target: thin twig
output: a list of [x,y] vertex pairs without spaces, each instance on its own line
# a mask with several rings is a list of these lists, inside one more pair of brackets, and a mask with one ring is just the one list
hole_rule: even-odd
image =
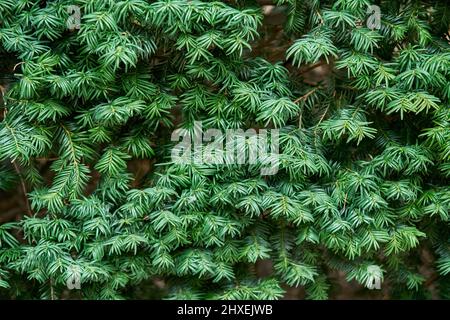
[[321,15],[319,10],[316,10],[317,15],[318,14],[320,22],[320,25],[323,25],[324,24],[324,20],[322,16],[323,15]]
[[324,61],[320,61],[300,71],[299,74],[303,74],[308,72],[322,65],[326,64],[326,62]]
[[25,202],[27,208],[27,212],[28,216],[32,217],[32,211],[28,200],[27,193],[26,185],[22,175],[18,166],[15,161],[12,161],[14,168],[19,177],[21,182],[21,186]]
[[329,104],[319,120],[318,124],[316,125],[319,126],[322,121],[327,113],[329,108]]
[[328,111],[329,107],[329,104],[326,109],[319,120],[319,121],[316,125],[314,131],[315,140],[317,137],[317,131],[319,127],[320,124],[324,118]]
[[35,158],[35,160],[40,161],[54,161],[59,159],[59,157],[51,157],[49,158]]
[[0,85],[0,91],[1,93],[4,106],[3,106],[4,108],[2,117],[5,118],[8,111],[7,106],[7,104],[5,98],[6,88]]
[[51,300],[56,300],[55,297],[53,284],[53,280],[51,276],[50,278],[50,290]]
[[436,281],[439,277],[437,274],[433,274],[424,284],[425,287],[428,287]]
[[26,62],[21,61],[23,62],[20,62],[14,65],[13,70],[14,72],[17,67],[18,66],[25,63]]
[[[294,102],[296,104],[302,100],[304,101],[313,93],[321,87],[318,86],[308,92],[304,95],[296,99]],[[302,127],[302,111],[300,111],[299,118],[299,129],[303,128]]]
[[344,199],[344,203],[342,213],[344,213],[346,209],[347,199],[347,193],[345,193]]
[[294,99],[294,103],[297,103],[301,101],[301,100],[305,101],[309,96],[317,90],[319,89],[319,87],[315,87],[315,88],[311,90],[304,95],[300,97],[295,100]]

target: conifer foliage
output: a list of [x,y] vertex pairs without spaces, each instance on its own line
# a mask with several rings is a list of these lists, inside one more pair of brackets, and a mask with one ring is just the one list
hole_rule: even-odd
[[[432,297],[450,298],[450,58],[449,41],[450,7],[446,1],[292,0],[273,1],[285,13],[283,40],[287,47],[283,61],[269,61],[251,53],[261,34],[263,19],[260,1],[101,0],[0,0],[0,54],[15,59],[11,69],[14,84],[4,93],[0,114],[0,187],[2,199],[15,190],[23,190],[27,207],[18,218],[0,222],[0,297],[59,299],[70,297],[92,299],[153,298],[186,299],[281,299],[289,287],[303,287],[307,299],[327,299],[339,286],[332,275],[339,271],[364,286],[370,277],[371,265],[382,270],[382,285],[392,298]],[[204,128],[275,128],[280,130],[280,169],[275,175],[262,176],[258,165],[178,163],[171,162],[171,132],[177,128],[193,129],[195,121],[202,121]],[[367,8],[375,3],[381,10],[381,28],[369,28]],[[332,71],[319,83],[303,81],[307,72],[325,66]],[[81,8],[80,29],[67,27],[71,5]],[[270,261],[272,269],[268,277],[259,277],[255,266],[262,260]],[[76,271],[80,274],[81,289],[69,291],[66,284]],[[425,255],[431,274],[422,272]],[[433,280],[434,293],[427,289]]]

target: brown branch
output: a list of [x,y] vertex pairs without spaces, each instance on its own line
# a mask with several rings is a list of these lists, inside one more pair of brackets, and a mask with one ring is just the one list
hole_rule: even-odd
[[32,217],[32,211],[28,200],[27,193],[26,185],[22,175],[18,166],[15,161],[12,161],[14,168],[19,177],[21,182],[21,186],[25,204],[26,204],[28,217],[29,216]]
[[18,216],[19,213],[21,213],[21,210],[17,208],[14,208],[6,212],[2,212],[0,216],[0,223],[4,223],[9,221],[14,220],[15,217]]
[[300,112],[299,119],[299,126],[298,124],[300,130],[302,127],[302,112]]
[[23,62],[20,62],[14,65],[13,70],[14,72],[16,68],[20,65],[26,63],[22,61]]
[[[322,87],[318,86],[308,92],[304,95],[296,99],[294,102],[296,104],[302,100],[305,101],[310,95]],[[301,109],[299,116],[299,127],[301,130],[302,126],[302,111]]]
[[326,62],[322,60],[323,61],[320,61],[304,69],[299,72],[300,75],[308,72],[322,65],[326,64]]
[[51,276],[49,280],[50,284],[50,296],[51,300],[56,300],[54,290],[53,283],[53,279]]
[[313,93],[319,89],[319,87],[315,87],[315,88],[311,90],[304,95],[298,98],[293,102],[296,103],[297,103],[301,101],[301,100],[305,100]]
[[4,108],[2,116],[2,120],[3,119],[5,118],[8,111],[6,102],[5,97],[6,91],[7,89],[1,85],[0,86],[0,91],[2,98],[4,106],[3,106]]
[[317,126],[321,123],[328,111],[329,107],[328,105],[326,109],[327,110],[325,110],[320,119],[317,125]]
[[59,157],[51,157],[49,158],[35,158],[35,160],[40,161],[54,161],[59,159]]
[[432,284],[439,278],[438,274],[433,274],[424,284],[425,287],[429,287]]
[[343,211],[342,212],[344,213],[346,209],[347,199],[347,193],[345,193],[344,200]]

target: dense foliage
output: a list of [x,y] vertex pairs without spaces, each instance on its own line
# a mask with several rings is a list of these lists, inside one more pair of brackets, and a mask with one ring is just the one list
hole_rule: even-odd
[[[292,0],[274,1],[286,16],[283,28],[284,61],[270,61],[251,52],[260,35],[264,17],[258,1],[33,0],[0,0],[0,53],[13,59],[10,90],[2,90],[4,105],[0,106],[0,190],[23,190],[28,207],[17,219],[0,224],[0,296],[4,298],[62,298],[115,299],[119,298],[224,299],[280,299],[288,287],[303,287],[308,299],[327,299],[337,285],[330,275],[337,269],[363,286],[370,275],[369,265],[379,266],[383,272],[383,286],[393,298],[432,297],[426,283],[431,280],[440,298],[450,298],[450,60],[449,39],[450,7],[446,1]],[[231,165],[179,164],[171,162],[171,132],[177,128],[193,129],[194,121],[201,121],[205,128],[280,128],[280,168],[276,175],[262,176],[258,165]],[[367,7],[373,3],[381,7],[381,29],[367,28]],[[67,29],[69,5],[81,7],[80,29]],[[76,268],[81,274],[81,290],[68,291],[66,283]],[[262,260],[270,260],[274,268],[268,277],[259,277],[255,266]],[[306,73],[326,67],[328,74],[319,82],[304,81]],[[421,268],[425,253],[430,261],[427,274]]]

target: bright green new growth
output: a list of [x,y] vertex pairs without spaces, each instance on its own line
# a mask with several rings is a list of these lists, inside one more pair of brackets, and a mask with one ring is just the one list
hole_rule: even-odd
[[[369,277],[369,265],[379,266],[392,297],[431,297],[419,262],[425,251],[434,258],[431,265],[440,298],[450,298],[450,61],[449,38],[450,8],[445,1],[378,1],[382,18],[380,31],[366,28],[368,0],[277,0],[276,5],[285,7],[286,63],[269,61],[252,55],[249,50],[258,38],[264,17],[257,1],[31,0],[0,0],[0,54],[16,57],[16,84],[4,95],[4,105],[0,107],[0,191],[25,184],[30,208],[19,221],[0,223],[0,297],[61,299],[70,296],[94,299],[144,298],[197,299],[279,299],[288,286],[304,286],[307,299],[326,299],[337,285],[330,275],[334,269],[343,271],[349,281],[354,279],[364,286]],[[183,165],[170,163],[171,133],[175,128],[193,129],[194,121],[202,121],[204,128],[280,128],[280,170],[275,176],[261,176],[258,165]],[[331,71],[324,80],[314,85],[303,81],[302,69],[327,64]],[[70,31],[66,25],[69,5],[81,7],[81,29]],[[269,277],[258,278],[254,264],[263,258],[273,261],[273,272]],[[81,290],[67,291],[66,281],[72,277],[73,266],[81,272]],[[149,171],[140,176],[133,168],[149,159]],[[156,278],[165,282],[163,291],[150,286]],[[50,166],[51,172],[44,172],[42,161]]]

